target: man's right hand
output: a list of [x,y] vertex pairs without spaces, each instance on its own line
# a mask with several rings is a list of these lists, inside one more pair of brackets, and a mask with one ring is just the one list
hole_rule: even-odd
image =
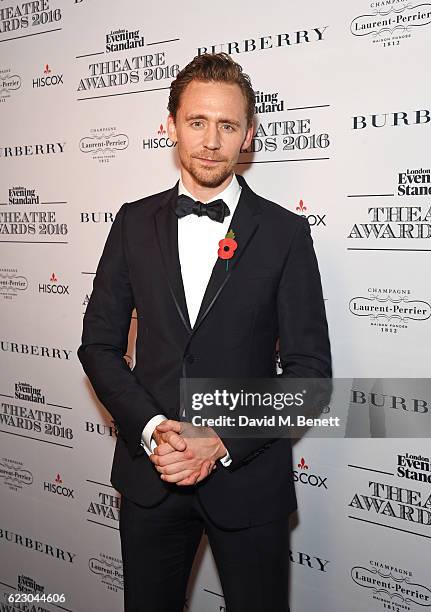
[[185,451],[187,446],[184,438],[174,431],[170,430],[166,432],[159,432],[156,427],[152,435],[152,436],[158,446],[164,443],[170,446],[166,447],[166,452],[169,452],[169,447],[170,447],[171,451]]
[[[164,455],[171,452],[177,451],[184,453],[187,448],[186,442],[182,436],[171,430],[165,432],[161,432],[156,429],[154,431],[152,436],[157,445],[155,452],[159,453]],[[211,461],[205,461],[201,466],[200,470],[193,472],[181,481],[175,482],[179,486],[183,486],[196,484],[208,476],[211,470]],[[187,460],[185,456],[183,460]],[[215,469],[215,464],[212,469]]]

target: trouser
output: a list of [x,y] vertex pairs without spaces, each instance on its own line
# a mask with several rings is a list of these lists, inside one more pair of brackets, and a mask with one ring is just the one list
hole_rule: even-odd
[[[232,612],[288,612],[289,530],[288,517],[260,525],[231,530],[218,528],[209,518],[201,504],[195,486],[181,488],[169,494],[159,505],[148,508],[141,506],[123,496],[120,513],[120,532],[123,563],[125,612],[182,612],[184,607],[187,585],[196,551],[205,530],[219,574],[224,597],[208,594],[208,598],[217,597],[214,606],[207,605],[209,610]],[[229,505],[229,498],[223,501]]]

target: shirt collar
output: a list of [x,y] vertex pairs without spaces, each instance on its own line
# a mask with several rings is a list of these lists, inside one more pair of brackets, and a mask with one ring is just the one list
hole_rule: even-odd
[[[230,210],[231,216],[233,216],[242,188],[235,174],[233,174],[232,180],[226,188],[221,192],[209,200],[208,202],[219,199],[223,199],[228,206]],[[180,177],[178,188],[178,195],[184,194],[190,197],[194,200],[196,199],[185,187]]]

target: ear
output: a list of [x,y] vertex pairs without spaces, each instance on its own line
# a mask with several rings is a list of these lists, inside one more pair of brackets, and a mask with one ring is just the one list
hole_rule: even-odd
[[243,151],[247,149],[251,144],[253,138],[254,130],[254,125],[251,125],[247,130],[244,140],[241,147],[241,151]]
[[167,120],[167,128],[169,139],[175,143],[177,142],[177,135],[174,117],[170,114],[169,113]]

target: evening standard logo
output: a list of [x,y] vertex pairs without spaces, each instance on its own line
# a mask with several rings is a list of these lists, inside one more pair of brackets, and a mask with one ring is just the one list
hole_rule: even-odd
[[105,49],[107,53],[115,52],[143,47],[145,44],[144,36],[140,34],[140,30],[135,30],[119,29],[117,30],[112,30],[105,36],[106,42]]
[[56,211],[49,211],[45,210],[41,211],[4,211],[0,209],[0,235],[7,235],[15,237],[40,236],[47,237],[46,242],[55,241],[56,236],[65,236],[68,232],[68,228],[67,224],[58,222]]
[[[154,44],[161,45],[156,41],[148,41],[146,36],[138,29],[119,29],[105,33],[104,50],[100,50],[100,54],[106,53],[108,59],[86,64],[88,72],[80,78],[76,92],[103,92],[103,90],[145,83],[152,87],[166,81],[167,86],[175,78],[179,71],[179,64],[173,60],[167,58],[165,50],[153,52]],[[113,53],[122,53],[129,50],[128,56],[113,58]],[[161,41],[167,45],[171,44],[179,39],[170,36],[170,40]],[[151,53],[145,53],[145,47],[150,46]],[[139,54],[133,54],[135,48]],[[87,57],[87,53],[81,57]]]
[[123,133],[119,133],[116,127],[108,127],[106,128],[97,128],[89,130],[91,135],[81,138],[79,142],[79,148],[82,153],[89,154],[90,157],[100,163],[108,163],[117,157],[119,152],[123,151],[129,147],[129,137]]
[[296,213],[305,218],[306,218],[311,228],[318,227],[326,227],[326,214],[313,213],[310,208],[310,205],[306,205],[301,198],[295,209]]
[[417,582],[414,578],[412,571],[400,568],[390,563],[371,560],[368,568],[360,565],[351,568],[351,578],[356,585],[368,591],[368,597],[374,601],[374,605],[380,604],[380,608],[384,610],[393,610],[416,611],[431,606],[431,590],[426,586]]
[[15,73],[12,73],[11,69],[4,69],[0,71],[0,103],[4,103],[12,96],[14,91],[16,91],[21,88],[22,83],[21,76]]
[[120,504],[120,496],[115,495],[102,491],[98,491],[90,502],[87,511],[88,516],[87,519],[91,522],[101,523],[107,525],[118,527],[119,522]]
[[423,322],[429,320],[431,315],[431,304],[425,300],[413,299],[410,296],[411,292],[407,289],[387,288],[380,288],[370,287],[366,296],[355,296],[349,302],[349,310],[353,315],[363,318],[369,322],[370,326],[376,328],[382,332],[391,333],[395,334],[402,329],[407,329],[412,322]]
[[[250,154],[266,154],[284,152],[288,151],[298,153],[310,152],[315,150],[319,152],[323,149],[327,149],[330,145],[330,140],[328,132],[323,128],[319,127],[319,121],[308,118],[288,119],[290,120],[279,119],[275,120],[270,118],[268,121],[264,115],[259,119],[253,139],[249,148],[244,150],[241,154],[241,161],[247,161],[247,159],[251,159]],[[253,155],[253,159],[261,157]]]
[[4,299],[10,300],[17,297],[21,293],[27,290],[28,286],[28,279],[24,276],[18,273],[18,270],[13,268],[0,268],[0,296]]
[[41,88],[45,87],[63,85],[63,74],[54,74],[48,64],[45,64],[43,71],[43,76],[34,77],[32,83],[33,88]]
[[427,196],[431,195],[431,170],[429,169],[417,168],[419,169],[407,169],[404,171],[398,173],[397,196]]
[[327,481],[327,477],[323,477],[314,473],[310,471],[310,467],[303,456],[297,465],[297,469],[293,470],[294,481],[304,485],[310,486],[314,488],[320,488],[328,490]]
[[431,3],[422,3],[414,5],[409,0],[383,0],[381,1],[373,1],[370,5],[371,13],[359,15],[351,21],[350,28],[351,34],[357,37],[370,37],[373,44],[379,44],[384,47],[398,46],[403,40],[411,39],[418,29],[431,24]]
[[260,36],[253,35],[249,38],[235,41],[212,43],[205,43],[205,46],[197,47],[197,55],[201,55],[205,53],[212,53],[225,52],[231,55],[243,53],[257,52],[270,49],[290,47],[305,44],[311,44],[323,40],[328,25],[300,30]]
[[25,468],[24,464],[20,461],[9,458],[3,457],[0,460],[0,482],[11,490],[17,492],[22,491],[25,487],[33,484],[33,475],[31,471]]
[[42,293],[52,295],[59,295],[63,296],[65,295],[69,295],[69,285],[66,285],[59,282],[59,279],[53,271],[49,278],[49,282],[39,283],[38,288],[39,293]]
[[431,489],[420,490],[396,486],[390,483],[369,479],[364,493],[360,492],[355,493],[348,505],[349,511],[353,514],[348,518],[354,518],[370,520],[380,525],[396,527],[403,525],[404,531],[412,533],[413,524],[430,528],[431,524]]
[[39,404],[45,404],[45,396],[42,392],[42,388],[36,387],[27,382],[19,381],[14,384],[14,397],[18,399]]
[[29,188],[22,186],[13,186],[8,189],[8,204],[13,205],[36,205],[40,203],[40,197],[37,193],[35,188]]
[[401,240],[415,240],[427,239],[431,238],[431,207],[428,203],[427,205],[405,206],[381,206],[369,207],[366,214],[369,218],[364,218],[364,222],[355,223],[348,234],[347,238],[355,241],[362,240],[366,240],[371,242],[376,241],[392,239]]
[[412,454],[405,452],[407,453],[397,455],[397,477],[424,483],[431,484],[431,465],[430,458],[419,455]]
[[279,92],[266,92],[258,90],[254,91],[256,104],[255,105],[255,114],[264,114],[284,111],[284,100],[279,100]]
[[[49,26],[58,26],[62,18],[61,8],[56,8],[57,3],[49,0],[39,0],[31,2],[23,2],[19,3],[14,6],[6,6],[0,9],[0,34],[5,34],[41,27],[49,28]],[[4,37],[6,41],[9,38]]]
[[91,557],[88,562],[90,571],[100,579],[100,582],[106,586],[107,590],[116,592],[123,590],[123,568],[121,559],[114,556],[107,555],[100,552],[98,557]]
[[42,585],[37,583],[36,580],[29,576],[23,574],[19,574],[17,580],[17,591],[24,593],[28,593],[36,595],[37,594],[43,594],[46,587]]
[[176,142],[172,141],[167,135],[167,131],[161,122],[156,132],[157,136],[142,139],[142,146],[143,150],[164,149],[176,147]]
[[[41,390],[24,381],[15,383],[14,395],[4,395],[4,399],[0,402],[0,425],[2,429],[7,428],[6,432],[22,435],[43,441],[48,441],[61,446],[70,447],[70,443],[74,438],[74,431],[69,424],[71,410],[66,406],[47,401]],[[66,410],[66,415],[55,409]],[[28,436],[28,434],[36,434],[36,438],[34,435]],[[24,401],[29,405],[24,405]]]

